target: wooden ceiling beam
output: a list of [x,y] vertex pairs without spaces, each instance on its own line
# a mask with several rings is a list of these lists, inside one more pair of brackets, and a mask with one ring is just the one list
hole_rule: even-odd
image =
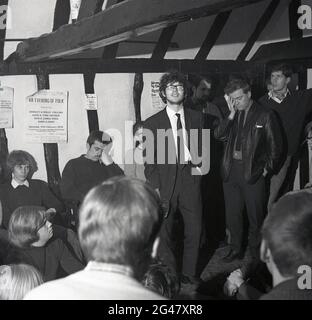
[[82,52],[86,50],[102,47],[119,42],[170,26],[177,23],[214,14],[258,2],[264,0],[152,0],[138,0],[134,1],[130,0],[126,0],[119,4],[114,5],[105,10],[98,13],[91,17],[83,19],[72,25],[66,25],[51,33],[40,36],[42,37],[29,39],[19,44],[16,51],[18,59],[25,62],[46,60],[58,58]]

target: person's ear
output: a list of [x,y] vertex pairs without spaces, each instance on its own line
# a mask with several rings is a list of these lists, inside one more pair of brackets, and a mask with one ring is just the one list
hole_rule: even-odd
[[161,238],[157,237],[154,242],[152,248],[151,256],[154,260],[156,258],[159,245],[160,239]]
[[262,240],[260,250],[260,255],[261,261],[265,263],[269,263],[271,259],[271,252],[268,246],[267,247],[267,242],[264,240]]
[[251,99],[251,91],[248,91],[248,98]]
[[90,146],[87,142],[86,144],[86,150],[88,151],[90,148]]

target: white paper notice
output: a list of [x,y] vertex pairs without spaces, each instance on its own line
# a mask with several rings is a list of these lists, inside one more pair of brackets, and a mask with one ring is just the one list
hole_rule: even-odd
[[39,143],[52,143],[67,142],[67,137],[68,97],[68,92],[57,92],[49,90],[42,90],[26,98],[25,117],[24,138],[26,142]]
[[13,128],[13,107],[14,93],[14,89],[9,87],[1,87],[0,90],[0,128]]
[[157,81],[151,81],[151,95],[152,105],[153,109],[157,109],[160,110],[164,108],[165,106],[165,105],[161,99],[159,95],[159,82]]
[[97,95],[95,94],[86,94],[86,109],[89,110],[97,110]]

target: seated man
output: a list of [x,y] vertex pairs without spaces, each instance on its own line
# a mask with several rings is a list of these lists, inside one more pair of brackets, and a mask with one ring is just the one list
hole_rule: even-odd
[[138,179],[125,177],[116,177],[106,181],[90,190],[83,201],[80,210],[79,239],[84,252],[89,262],[86,268],[65,278],[47,283],[30,292],[25,298],[32,300],[84,300],[91,299],[114,300],[163,300],[161,296],[147,289],[140,283],[151,261],[155,257],[159,240],[158,236],[162,221],[159,197],[152,187]]
[[0,185],[0,226],[7,229],[10,218],[14,210],[20,206],[31,205],[43,206],[49,213],[61,213],[64,209],[64,204],[49,190],[47,183],[41,180],[31,179],[31,175],[36,171],[36,162],[32,155],[25,151],[21,150],[14,150],[8,155],[7,162],[7,166],[12,175],[12,179],[4,184]]
[[107,150],[112,142],[110,137],[101,131],[96,130],[91,132],[87,140],[87,153],[69,161],[64,168],[60,185],[62,196],[67,203],[77,209],[88,191],[98,184],[114,176],[125,175],[118,165],[114,163]]
[[[32,174],[37,170],[37,166],[36,161],[32,155],[25,151],[21,150],[14,150],[8,155],[7,162],[7,166],[12,175],[12,180],[0,185],[0,227],[7,230],[10,218],[15,209],[22,206],[40,206],[45,208],[47,216],[49,216],[49,220],[56,224],[54,227],[54,238],[61,238],[68,247],[82,262],[83,260],[83,256],[77,237],[73,231],[58,224],[58,219],[51,218],[56,214],[55,218],[65,209],[63,203],[49,190],[47,183],[41,180],[31,179]],[[7,231],[0,229],[0,237],[7,241]]]
[[[312,291],[300,287],[300,283],[302,283],[300,269],[301,266],[312,266],[312,196],[311,191],[297,191],[289,193],[284,196],[274,205],[272,210],[269,215],[265,220],[262,231],[263,237],[261,247],[261,259],[266,265],[273,278],[273,288],[269,293],[262,295],[260,299],[267,300],[312,300]],[[231,294],[236,291],[244,298],[257,298],[257,292],[246,283],[240,270],[236,270],[229,276],[227,286]],[[262,293],[258,293],[259,298]]]

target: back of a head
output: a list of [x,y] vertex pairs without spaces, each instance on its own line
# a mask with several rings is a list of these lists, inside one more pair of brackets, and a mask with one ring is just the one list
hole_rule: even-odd
[[290,192],[284,196],[274,205],[272,210],[265,220],[263,227],[263,238],[271,252],[275,264],[281,274],[285,277],[293,277],[297,276],[298,267],[302,265],[312,265],[312,193],[305,191]]
[[22,300],[28,292],[43,283],[42,275],[39,272],[39,271],[32,266],[24,264],[18,264],[14,265],[8,265],[0,266],[0,300]]
[[12,214],[9,222],[8,229],[9,241],[16,246],[21,248],[25,248],[30,247],[32,243],[36,242],[39,238],[38,234],[38,230],[44,225],[46,221],[45,214],[45,210],[43,207],[35,206],[21,206],[16,209]]
[[106,181],[90,190],[86,196],[81,206],[80,211],[79,237],[82,248],[88,260],[109,263],[125,265],[132,267],[136,277],[140,277],[145,271],[150,261],[152,247],[160,229],[162,219],[158,196],[152,187],[140,180],[127,177],[116,177]]

